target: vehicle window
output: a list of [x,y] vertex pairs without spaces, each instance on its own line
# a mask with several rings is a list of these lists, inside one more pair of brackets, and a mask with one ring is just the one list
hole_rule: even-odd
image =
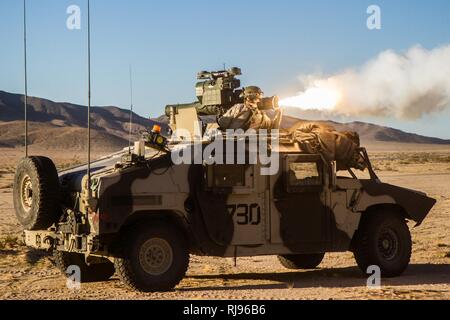
[[208,176],[208,186],[211,187],[227,188],[228,187],[245,187],[245,165],[215,165],[210,167],[210,170]]
[[289,186],[320,186],[322,183],[319,171],[318,164],[314,162],[315,163],[303,162],[293,162],[289,164]]

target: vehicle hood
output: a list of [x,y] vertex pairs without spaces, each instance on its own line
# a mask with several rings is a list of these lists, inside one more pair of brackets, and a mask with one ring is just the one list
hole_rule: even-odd
[[[59,172],[59,177],[62,187],[73,192],[81,192],[82,188],[82,180],[87,173],[87,164],[79,166]],[[122,151],[102,158],[91,163],[91,173],[96,173],[103,170],[113,168],[117,162],[119,162],[124,154],[125,154],[129,151]]]
[[425,193],[393,185],[372,180],[364,180],[361,181],[365,192],[372,196],[381,196],[386,195],[393,198],[394,202],[404,208],[410,218],[418,224],[419,226],[427,216],[436,203],[436,199],[427,196]]
[[[66,191],[73,192],[82,192],[82,182],[87,173],[87,164],[79,166],[66,170],[59,172],[59,178],[61,185]],[[127,147],[126,149],[116,153],[107,156],[95,161],[91,162],[91,175],[100,174],[103,172],[108,172],[116,166],[116,164],[121,162],[124,155],[128,155],[129,151]],[[146,155],[147,161],[153,162],[158,160],[164,154],[156,150],[147,150]]]

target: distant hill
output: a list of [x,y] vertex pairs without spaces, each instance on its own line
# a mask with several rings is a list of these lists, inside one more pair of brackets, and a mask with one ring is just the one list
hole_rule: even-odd
[[[29,144],[47,149],[58,148],[67,148],[83,150],[86,144],[87,107],[68,103],[60,103],[36,97],[28,97]],[[92,142],[94,147],[100,150],[115,150],[128,146],[129,126],[129,111],[112,106],[110,107],[92,107],[91,112]],[[13,147],[23,146],[24,136],[23,121],[24,115],[23,96],[0,91],[0,147]],[[133,113],[133,139],[137,138],[141,130],[153,126],[156,122]]]
[[[84,150],[86,145],[87,107],[68,103],[60,103],[40,98],[30,97],[28,101],[29,105],[28,113],[29,121],[29,143],[36,147],[47,149],[67,150]],[[97,151],[115,151],[128,146],[129,116],[129,111],[112,106],[110,107],[93,107],[91,116],[92,122],[92,137],[93,149]],[[450,140],[422,136],[387,127],[361,122],[341,123],[329,121],[316,121],[333,126],[338,130],[357,131],[360,135],[363,143],[380,142],[414,143],[419,144],[450,144]],[[0,147],[16,148],[23,145],[24,138],[23,119],[24,115],[23,104],[23,96],[0,91]],[[167,129],[167,117],[162,116],[157,119],[150,120],[133,113],[133,139],[138,138],[140,131],[157,123]],[[282,123],[283,128],[289,128],[298,123],[304,123],[312,121],[301,120],[295,117],[285,116]]]

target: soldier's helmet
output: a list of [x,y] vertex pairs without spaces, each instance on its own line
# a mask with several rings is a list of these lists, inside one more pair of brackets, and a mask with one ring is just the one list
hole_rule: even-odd
[[264,93],[259,87],[255,86],[249,86],[244,89],[244,98],[255,99],[260,99],[263,97]]

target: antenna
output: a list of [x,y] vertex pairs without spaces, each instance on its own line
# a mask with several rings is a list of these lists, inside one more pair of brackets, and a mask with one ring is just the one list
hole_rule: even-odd
[[27,66],[27,22],[26,17],[27,19],[26,10],[26,0],[23,0],[23,21],[24,49],[24,110],[25,132],[25,157],[28,157],[28,124],[27,109],[28,93],[28,89]]
[[91,79],[91,50],[90,43],[91,45],[90,36],[90,0],[87,1],[88,11],[88,22],[87,20],[88,28],[87,32],[88,34],[88,72],[88,132],[87,136],[88,148],[87,152],[88,162],[87,167],[88,183],[87,187],[89,199],[91,195],[91,118]]
[[133,111],[133,88],[132,67],[130,64],[129,68],[130,82],[130,111],[129,138],[129,154],[131,154],[131,141],[132,137]]

